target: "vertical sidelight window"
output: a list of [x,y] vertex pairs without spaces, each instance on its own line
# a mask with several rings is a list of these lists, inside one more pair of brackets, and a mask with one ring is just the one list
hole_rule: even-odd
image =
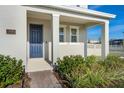
[[59,40],[60,42],[64,42],[64,28],[60,27],[59,36]]
[[65,42],[65,35],[66,27],[64,26],[60,26],[59,31],[59,42]]

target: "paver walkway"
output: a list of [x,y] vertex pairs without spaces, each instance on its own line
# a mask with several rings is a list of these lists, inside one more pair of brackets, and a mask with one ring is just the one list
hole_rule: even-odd
[[31,78],[30,87],[33,88],[61,88],[62,87],[58,80],[54,74],[53,71],[49,70],[45,70],[47,71],[32,72],[29,72],[29,77]]

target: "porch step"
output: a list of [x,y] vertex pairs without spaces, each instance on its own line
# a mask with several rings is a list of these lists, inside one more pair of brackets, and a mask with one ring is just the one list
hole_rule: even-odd
[[42,71],[49,70],[53,70],[53,67],[45,61],[35,61],[37,62],[32,61],[30,63],[29,61],[27,68],[27,72],[33,72]]

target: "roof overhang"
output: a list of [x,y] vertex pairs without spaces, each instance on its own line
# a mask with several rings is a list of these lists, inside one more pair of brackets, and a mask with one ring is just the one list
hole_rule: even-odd
[[48,5],[47,7],[55,8],[59,9],[63,9],[63,10],[76,12],[89,15],[96,16],[97,16],[108,19],[115,18],[116,16],[116,15],[108,13],[101,12],[89,9],[84,8],[80,8],[76,7],[78,8],[73,7],[75,8],[66,6],[58,5]]

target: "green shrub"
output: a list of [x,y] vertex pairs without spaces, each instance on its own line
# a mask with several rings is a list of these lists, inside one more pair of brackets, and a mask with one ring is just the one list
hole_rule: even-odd
[[124,60],[119,57],[120,56],[112,55],[108,55],[106,59],[103,61],[102,60],[102,65],[105,66],[106,69],[109,69],[112,70],[110,69],[117,70],[124,66],[123,63],[124,65]]
[[57,68],[60,74],[64,75],[69,74],[70,74],[70,73],[73,69],[74,68],[81,64],[82,62],[83,64],[84,59],[80,56],[76,55],[78,56],[67,56],[63,57],[63,59],[64,60],[58,59],[57,64],[58,62],[58,68]]
[[118,82],[124,82],[124,60],[120,58],[117,56],[109,55],[105,60],[97,59],[97,57],[93,56],[89,56],[85,58],[81,56],[77,55],[79,56],[66,56],[62,59],[58,59],[58,63],[57,70],[61,77],[68,82],[68,87],[100,87],[124,87],[124,84]]
[[12,58],[9,56],[0,55],[0,87],[5,87],[11,84],[18,82],[21,78],[22,72],[24,68],[23,68],[22,64],[22,60],[16,60],[16,58]]

